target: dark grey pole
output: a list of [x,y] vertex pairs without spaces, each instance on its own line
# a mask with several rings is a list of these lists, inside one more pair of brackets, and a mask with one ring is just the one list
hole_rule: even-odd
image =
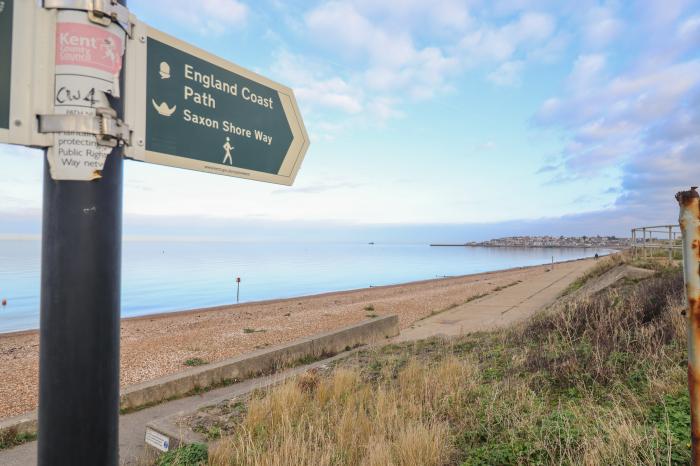
[[[44,156],[40,344],[38,464],[42,466],[118,465],[119,375],[120,303],[123,163],[121,148],[115,148],[107,158],[101,179],[97,181],[53,181]],[[119,118],[123,118],[123,105],[118,98],[111,103]],[[122,97],[124,93],[123,71],[120,81]]]

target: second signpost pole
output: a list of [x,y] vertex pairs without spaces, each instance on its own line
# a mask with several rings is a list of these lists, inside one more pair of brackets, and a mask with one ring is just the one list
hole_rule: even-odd
[[[41,295],[38,465],[118,465],[120,303],[122,214],[123,169],[122,148],[117,147],[108,155],[100,181],[56,181],[52,179],[45,158],[43,205]],[[117,98],[112,102],[118,118],[123,118],[123,104]],[[123,70],[119,84],[123,93]]]

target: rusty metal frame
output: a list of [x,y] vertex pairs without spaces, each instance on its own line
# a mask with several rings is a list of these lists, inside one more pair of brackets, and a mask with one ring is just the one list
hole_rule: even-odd
[[668,250],[668,260],[673,260],[674,252],[683,250],[680,241],[681,233],[679,225],[675,224],[673,225],[661,225],[638,227],[631,229],[631,241],[630,245],[635,258],[639,257],[646,258],[655,256],[651,252],[655,250]]
[[700,196],[697,191],[697,187],[692,187],[690,191],[684,191],[676,194],[676,198],[679,203],[680,209],[679,221],[682,233],[683,242],[684,279],[687,295],[688,304],[687,323],[688,353],[688,383],[690,398],[691,418],[692,464],[696,466],[700,465]]

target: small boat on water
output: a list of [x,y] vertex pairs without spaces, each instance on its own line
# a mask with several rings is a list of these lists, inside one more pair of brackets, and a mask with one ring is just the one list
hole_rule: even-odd
[[374,245],[376,243],[374,242],[369,242],[368,244],[370,245]]

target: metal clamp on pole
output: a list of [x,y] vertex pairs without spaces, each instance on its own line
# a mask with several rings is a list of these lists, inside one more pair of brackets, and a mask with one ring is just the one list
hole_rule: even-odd
[[116,111],[110,108],[96,108],[96,115],[39,115],[39,133],[75,133],[92,134],[96,136],[98,145],[113,147],[120,145],[131,145],[131,131],[128,125],[120,119],[116,118]]
[[109,26],[113,22],[117,24],[124,29],[130,38],[132,25],[130,21],[130,14],[128,9],[114,0],[44,0],[43,4],[45,9],[68,9],[86,11],[91,22],[105,26]]

